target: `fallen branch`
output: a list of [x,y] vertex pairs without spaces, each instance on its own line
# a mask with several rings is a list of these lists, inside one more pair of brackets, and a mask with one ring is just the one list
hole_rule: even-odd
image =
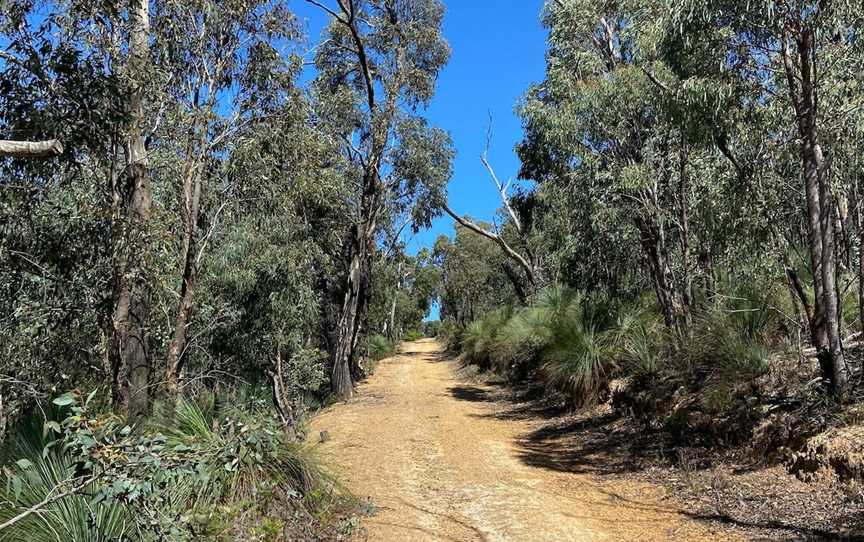
[[63,492],[47,497],[42,501],[24,511],[2,524],[0,524],[0,531],[12,526],[20,521],[33,514],[39,512],[46,507],[66,497],[70,496],[79,492],[95,480],[95,477],[89,477],[77,485]]

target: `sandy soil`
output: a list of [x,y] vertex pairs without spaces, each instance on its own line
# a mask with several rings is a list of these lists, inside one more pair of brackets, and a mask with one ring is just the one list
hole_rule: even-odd
[[446,358],[435,341],[428,340],[403,345],[403,354],[380,363],[373,377],[359,387],[357,397],[349,403],[336,405],[317,415],[312,422],[313,437],[326,430],[330,438],[318,447],[344,484],[358,497],[370,499],[377,512],[363,521],[366,539],[373,541],[543,541],[622,540],[730,540],[734,538],[687,516],[668,502],[665,490],[641,482],[599,480],[588,474],[577,474],[526,464],[520,457],[516,442],[538,425],[538,421],[503,419],[494,415],[501,405],[489,400],[483,386],[461,382],[454,375],[454,362]]

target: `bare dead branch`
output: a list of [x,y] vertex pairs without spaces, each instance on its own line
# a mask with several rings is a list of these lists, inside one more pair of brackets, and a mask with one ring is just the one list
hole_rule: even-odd
[[499,235],[489,231],[483,228],[471,221],[458,215],[445,203],[443,210],[457,222],[472,231],[494,242],[499,245],[506,255],[520,265],[525,271],[530,283],[534,284],[536,279],[533,267],[526,258],[517,252]]
[[59,140],[53,139],[53,140],[34,142],[4,140],[0,140],[0,157],[10,157],[26,159],[44,159],[58,156],[62,154],[64,149],[62,144]]

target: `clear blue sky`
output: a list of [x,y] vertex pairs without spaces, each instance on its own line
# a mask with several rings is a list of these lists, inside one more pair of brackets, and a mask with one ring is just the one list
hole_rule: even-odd
[[[490,222],[501,203],[495,189],[479,158],[484,148],[489,111],[494,116],[494,137],[488,158],[502,181],[516,176],[520,165],[513,148],[521,139],[521,124],[513,109],[530,84],[543,80],[545,68],[545,32],[540,21],[543,0],[444,0],[447,8],[443,32],[452,49],[452,58],[439,77],[436,94],[425,114],[432,124],[449,132],[457,152],[453,178],[449,185],[449,203],[455,212]],[[326,18],[319,9],[301,0],[294,0],[293,10],[305,23],[309,41],[317,44]],[[448,216],[436,220],[431,229],[413,236],[408,232],[409,251],[414,253],[424,246],[431,247],[438,235],[453,235],[453,222]],[[435,310],[430,318],[437,318]]]

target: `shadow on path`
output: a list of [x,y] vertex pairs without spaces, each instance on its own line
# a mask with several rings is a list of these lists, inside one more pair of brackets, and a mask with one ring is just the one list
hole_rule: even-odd
[[[488,412],[474,416],[502,420],[537,420],[541,425],[515,438],[516,458],[526,465],[557,472],[580,474],[600,477],[594,488],[612,498],[640,508],[653,506],[614,492],[601,482],[604,476],[626,477],[635,475],[637,479],[653,479],[658,473],[643,474],[647,469],[659,466],[661,475],[668,468],[669,458],[675,458],[676,450],[662,432],[643,430],[613,412],[597,413],[573,413],[543,398],[536,387],[509,388],[503,383],[497,382],[490,385],[469,385],[453,386],[448,391],[457,399],[488,404],[492,407]],[[695,520],[720,526],[736,528],[757,540],[844,540],[864,542],[864,514],[854,512],[852,507],[845,510],[826,510],[825,520],[817,524],[783,513],[783,496],[762,495],[756,498],[763,501],[732,508],[734,512],[728,513],[712,504],[687,500],[684,509],[675,511]],[[696,476],[703,471],[709,476],[709,461],[689,473]],[[673,511],[660,506],[657,511]],[[682,471],[669,471],[677,476]]]

